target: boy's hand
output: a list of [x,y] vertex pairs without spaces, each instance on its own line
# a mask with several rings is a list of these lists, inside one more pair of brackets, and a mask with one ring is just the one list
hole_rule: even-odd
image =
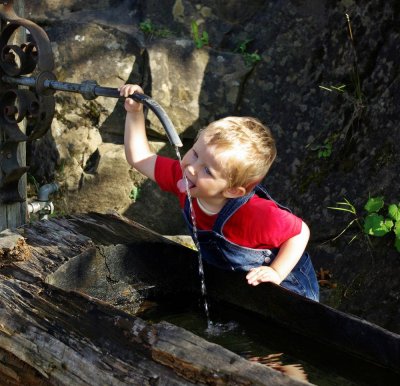
[[278,273],[272,268],[268,266],[259,266],[261,267],[254,268],[250,270],[246,276],[247,281],[248,279],[248,284],[255,286],[263,282],[272,282],[279,285],[280,284],[282,280]]
[[143,105],[140,103],[135,101],[131,98],[127,98],[134,93],[139,93],[143,94],[144,93],[141,87],[137,85],[127,84],[126,84],[119,88],[120,94],[120,95],[125,97],[126,99],[124,105],[125,108],[128,113],[135,113],[143,111]]

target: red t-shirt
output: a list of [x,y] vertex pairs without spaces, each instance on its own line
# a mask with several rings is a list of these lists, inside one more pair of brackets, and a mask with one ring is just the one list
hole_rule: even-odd
[[[254,195],[251,199],[234,213],[226,223],[222,231],[224,236],[230,241],[241,246],[256,249],[277,248],[288,239],[300,233],[302,224],[302,220],[291,213],[278,207],[275,202]],[[155,170],[155,180],[162,190],[170,192],[174,194],[178,197],[182,209],[185,203],[186,194],[180,192],[177,186],[177,181],[182,178],[182,171],[178,160],[174,160],[166,157],[158,156],[156,161]],[[205,214],[199,207],[196,198],[192,202],[195,214],[197,228],[201,230],[211,230],[218,214],[212,215]]]

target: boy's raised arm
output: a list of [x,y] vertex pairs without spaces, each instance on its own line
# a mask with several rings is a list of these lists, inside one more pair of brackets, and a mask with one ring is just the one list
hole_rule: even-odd
[[120,88],[120,95],[126,97],[124,106],[127,112],[126,116],[125,125],[124,142],[126,159],[130,165],[146,176],[154,181],[155,180],[154,173],[156,159],[157,157],[155,153],[151,151],[145,129],[145,121],[143,111],[143,105],[127,97],[135,92],[144,93],[140,86],[127,84]]

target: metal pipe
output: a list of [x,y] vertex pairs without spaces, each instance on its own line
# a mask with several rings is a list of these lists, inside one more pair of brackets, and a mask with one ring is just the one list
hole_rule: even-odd
[[39,189],[38,196],[38,200],[27,204],[28,213],[39,213],[39,220],[48,220],[48,215],[54,212],[54,205],[49,199],[50,194],[54,193],[54,192],[58,191],[59,187],[57,183],[52,183],[41,186]]
[[49,201],[49,195],[58,191],[59,187],[57,183],[51,183],[42,186],[39,188],[38,197],[38,201]]
[[[110,97],[115,98],[120,98],[119,89],[99,86],[96,81],[85,81],[79,84],[75,83],[61,82],[50,79],[45,79],[39,87],[46,89],[79,93],[87,100],[95,99],[98,96]],[[155,100],[144,94],[135,93],[129,97],[149,108],[155,114],[162,124],[169,140],[172,145],[176,147],[182,147],[183,145],[170,119],[164,110]],[[6,83],[26,86],[31,87],[38,87],[38,82],[36,78],[30,77],[13,77],[5,75],[1,78]]]
[[28,203],[27,206],[28,213],[39,213],[39,219],[48,219],[48,215],[54,212],[54,206],[52,202],[46,201],[33,201],[35,202]]

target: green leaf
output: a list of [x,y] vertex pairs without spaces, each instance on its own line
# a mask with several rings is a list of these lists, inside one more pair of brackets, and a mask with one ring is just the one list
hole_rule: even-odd
[[196,39],[197,40],[199,35],[198,34],[198,26],[196,21],[192,21],[191,26],[192,31],[194,39]]
[[138,198],[139,194],[139,189],[135,186],[134,186],[131,191],[129,195],[129,198],[135,202]]
[[378,212],[384,205],[384,201],[382,196],[378,196],[380,197],[372,197],[369,199],[364,207],[364,209],[368,211],[369,213]]
[[356,213],[353,210],[339,207],[328,207],[326,208],[335,210],[348,212],[354,214]]
[[400,222],[395,222],[395,224],[393,230],[397,238],[400,238]]
[[394,245],[397,251],[400,252],[400,239],[398,236],[395,240],[395,244]]
[[154,28],[150,20],[148,20],[141,22],[139,25],[140,30],[145,33],[148,34],[154,32]]
[[390,220],[386,219],[382,216],[375,213],[373,213],[368,215],[365,219],[364,226],[364,232],[369,235],[378,236],[376,237],[381,237],[388,233],[391,229],[393,226],[393,222]]
[[323,89],[327,91],[332,92],[332,91],[333,90],[328,87],[319,85],[319,88]]
[[202,32],[201,37],[200,34],[199,27],[196,21],[192,21],[191,26],[192,33],[196,48],[201,48],[205,45],[208,45],[209,41],[209,37],[207,32],[205,31]]
[[328,209],[331,209],[344,211],[349,212],[355,215],[356,215],[356,210],[354,206],[350,203],[350,201],[345,198],[344,197],[345,202],[337,202],[336,204],[341,206],[335,207],[328,207]]
[[384,225],[388,230],[388,231],[392,230],[392,229],[394,225],[394,224],[393,220],[392,220],[388,218],[387,217],[384,221]]
[[400,204],[398,205],[394,204],[390,204],[388,208],[388,213],[391,218],[396,221],[399,221],[400,219]]
[[331,143],[326,140],[324,145],[321,145],[319,148],[318,154],[318,158],[329,158],[332,152],[332,143]]
[[345,89],[346,85],[342,85],[338,86],[331,86],[331,88],[339,92],[344,92],[344,87]]

